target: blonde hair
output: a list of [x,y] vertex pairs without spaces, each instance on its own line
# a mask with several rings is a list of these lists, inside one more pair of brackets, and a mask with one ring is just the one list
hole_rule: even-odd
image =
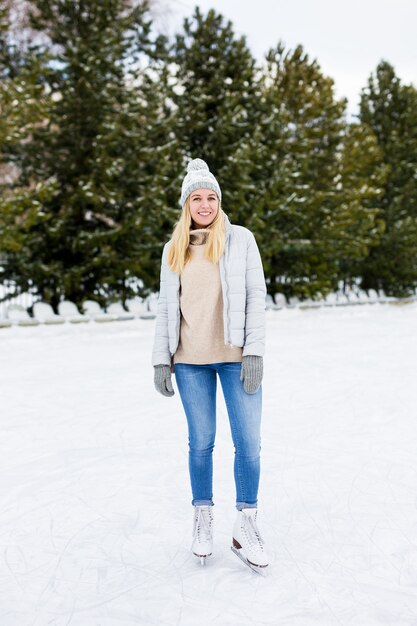
[[[171,244],[168,249],[167,258],[168,265],[171,271],[181,273],[191,257],[191,252],[189,248],[190,236],[189,232],[192,224],[190,209],[190,197],[189,195],[183,206],[181,214],[179,219],[176,223],[171,238]],[[219,206],[217,214],[212,223],[207,227],[208,231],[207,245],[204,257],[214,263],[218,263],[221,256],[224,250],[225,242],[224,214],[219,201]]]

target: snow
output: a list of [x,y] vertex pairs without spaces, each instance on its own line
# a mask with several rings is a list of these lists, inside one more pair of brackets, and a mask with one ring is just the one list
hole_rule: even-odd
[[218,432],[214,453],[215,551],[204,569],[190,552],[192,513],[187,461],[188,447],[186,423],[179,395],[166,399],[154,390],[150,356],[155,321],[146,320],[51,327],[1,329],[0,539],[0,622],[2,626],[119,626],[124,625],[193,626],[308,626],[312,625],[409,626],[417,624],[417,448],[416,405],[417,303],[400,306],[386,305],[267,312],[267,347],[263,388],[262,462],[258,522],[272,559],[265,579],[246,568],[229,549],[234,516],[233,449],[223,397],[218,388]]

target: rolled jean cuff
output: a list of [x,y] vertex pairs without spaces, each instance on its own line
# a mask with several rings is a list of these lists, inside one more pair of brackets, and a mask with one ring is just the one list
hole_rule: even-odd
[[205,505],[214,506],[213,500],[209,499],[207,500],[203,500],[193,499],[192,501],[192,505],[195,506],[200,506]]
[[253,503],[241,502],[236,502],[236,509],[240,511],[241,510],[245,508],[257,508],[257,502]]

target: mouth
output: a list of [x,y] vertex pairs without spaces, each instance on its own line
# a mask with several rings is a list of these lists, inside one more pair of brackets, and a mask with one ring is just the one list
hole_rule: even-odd
[[199,212],[198,214],[202,216],[207,216],[211,214],[211,212]]

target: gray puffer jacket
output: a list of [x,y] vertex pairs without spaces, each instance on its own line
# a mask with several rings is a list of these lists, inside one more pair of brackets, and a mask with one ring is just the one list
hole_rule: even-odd
[[[225,213],[224,221],[225,227],[225,249],[219,261],[219,265],[223,298],[223,316],[225,344],[243,347],[243,356],[250,355],[264,356],[265,346],[265,311],[266,287],[261,258],[255,238],[251,231],[239,225],[232,225]],[[167,253],[172,240],[164,245],[161,264],[160,285],[152,360],[152,365],[166,364],[172,366],[172,360],[178,346],[180,329],[180,309],[179,302],[180,280],[179,274],[170,270],[167,263]]]

